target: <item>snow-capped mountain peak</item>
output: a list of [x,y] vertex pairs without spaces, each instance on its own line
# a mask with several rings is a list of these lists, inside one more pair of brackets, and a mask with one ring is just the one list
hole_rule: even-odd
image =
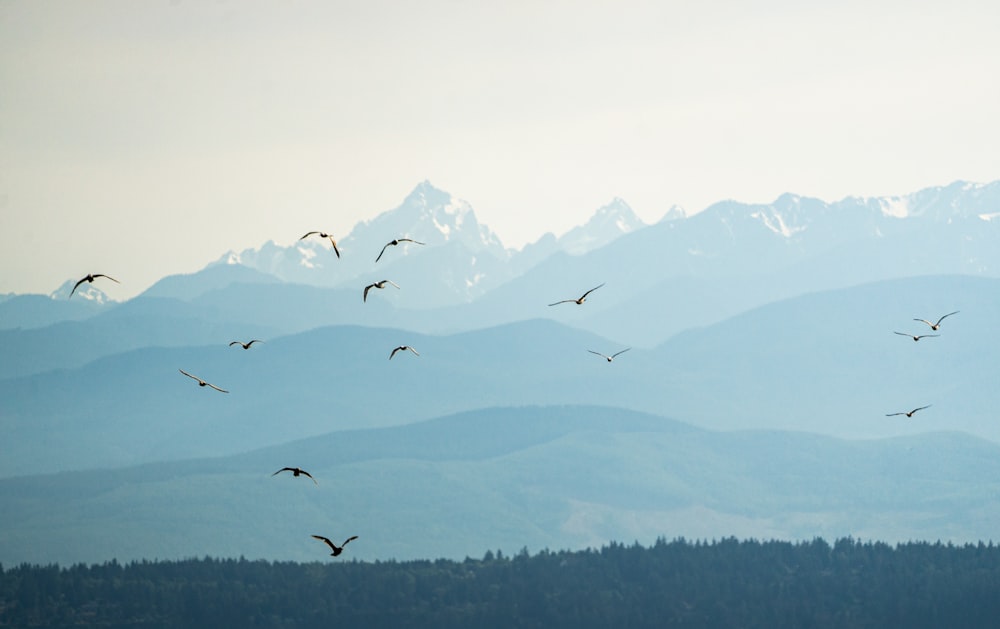
[[668,209],[661,218],[659,222],[664,222],[680,220],[686,218],[687,218],[687,211],[682,207],[675,204]]
[[443,244],[447,242],[460,242],[473,251],[487,250],[498,257],[506,257],[507,253],[497,235],[479,222],[469,203],[433,186],[430,182],[425,180],[416,186],[399,207],[382,213],[370,220],[359,223],[344,241],[348,243],[353,240],[362,241],[369,239],[383,243],[394,238],[407,237],[429,244]]
[[[259,270],[287,281],[324,286],[340,286],[403,262],[397,273],[413,273],[420,265],[412,258],[422,258],[427,265],[439,264],[441,259],[475,259],[477,268],[467,277],[463,275],[449,280],[462,300],[470,298],[469,294],[481,292],[492,281],[502,281],[502,274],[497,271],[510,257],[497,235],[486,226],[479,223],[470,204],[423,181],[407,195],[399,206],[356,224],[350,232],[337,239],[341,257],[332,254],[330,243],[318,238],[299,240],[288,246],[280,246],[270,241],[258,248],[225,254],[213,264],[237,264]],[[408,238],[416,242],[400,242],[396,247],[386,244]]]
[[64,300],[70,298],[72,292],[72,299],[81,299],[100,304],[112,303],[116,301],[112,299],[100,289],[93,284],[85,282],[81,284],[73,291],[74,286],[78,280],[70,278],[49,294],[50,299]]
[[638,217],[627,203],[619,197],[615,197],[611,202],[599,208],[585,224],[572,229],[558,239],[558,248],[575,255],[579,255],[608,244],[622,235],[632,232],[645,226],[644,222]]

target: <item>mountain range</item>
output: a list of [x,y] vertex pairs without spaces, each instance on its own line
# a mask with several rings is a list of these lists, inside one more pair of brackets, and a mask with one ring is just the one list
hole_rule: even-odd
[[[41,537],[69,535],[70,522],[84,521],[89,532],[61,552],[86,559],[228,553],[305,559],[315,549],[298,547],[290,527],[250,531],[246,523],[279,518],[280,495],[221,497],[232,482],[275,491],[269,469],[297,464],[350,482],[316,490],[359,518],[329,523],[368,530],[376,543],[367,558],[479,555],[481,544],[541,548],[603,543],[609,537],[716,534],[792,536],[867,534],[884,538],[984,539],[997,507],[990,460],[1000,436],[995,419],[997,346],[988,326],[1000,313],[1000,184],[955,183],[899,197],[846,199],[833,203],[786,194],[767,205],[722,201],[693,216],[673,207],[659,222],[646,226],[620,198],[600,208],[584,225],[513,251],[476,219],[472,206],[423,181],[397,208],[356,226],[337,242],[341,258],[322,237],[226,253],[197,273],[165,277],[134,299],[113,303],[93,284],[66,300],[72,279],[49,295],[17,295],[0,298],[0,506],[13,515],[0,526],[0,560],[48,560]],[[296,485],[290,510],[322,521],[330,516]],[[934,459],[916,486],[902,488],[914,465]],[[398,284],[361,298],[365,286],[383,278]],[[181,368],[231,392],[199,388]],[[920,321],[955,312],[935,332]],[[576,298],[594,287],[584,305],[553,302]],[[231,341],[263,339],[246,351]],[[390,350],[403,344],[417,349],[391,357]],[[591,353],[612,354],[627,348],[613,363]],[[379,525],[378,514],[392,511],[392,524]],[[928,406],[911,417],[886,415]],[[407,479],[426,486],[407,494]]]
[[[943,432],[881,440],[848,441],[796,432],[708,431],[658,416],[592,406],[529,407],[484,409],[397,427],[336,432],[227,457],[166,462],[118,469],[1,479],[0,557],[9,562],[71,563],[210,555],[304,561],[320,560],[328,553],[309,535],[358,536],[342,557],[374,560],[480,556],[488,548],[506,551],[595,547],[613,539],[651,544],[657,537],[792,539],[853,537],[893,541],[944,539],[959,542],[991,538],[1000,512],[1000,445],[958,433]],[[317,478],[317,483],[273,471],[297,464]]]

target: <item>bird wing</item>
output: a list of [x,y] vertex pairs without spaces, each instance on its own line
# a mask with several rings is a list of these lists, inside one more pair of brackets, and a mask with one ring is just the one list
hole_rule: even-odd
[[398,289],[400,288],[399,285],[398,285],[390,280],[385,280],[383,281],[387,282],[392,285]]
[[565,300],[557,301],[557,302],[549,304],[547,305],[552,306],[557,305],[563,303],[575,302],[576,300],[571,299],[567,299]]
[[314,477],[309,473],[304,470],[300,470],[300,473],[310,478],[314,483],[318,485],[318,483]]
[[591,353],[602,357],[603,358],[608,359],[609,357],[599,352],[598,352],[591,350],[586,350]]
[[367,296],[367,295],[370,290],[374,285],[375,284],[370,284],[364,288],[363,295],[363,302],[366,302]]
[[400,242],[411,242],[420,245],[424,245],[425,243],[413,240],[414,239],[408,238],[401,238],[397,240]]
[[236,345],[243,345],[243,343],[239,341],[235,340],[231,342],[230,342],[229,346]]
[[886,416],[892,416],[905,415],[905,413],[901,412],[898,412],[894,413],[886,414]]
[[254,339],[247,343],[245,347],[248,348],[252,345],[257,342],[259,342],[263,343],[264,341],[258,339]]
[[78,280],[71,291],[70,295],[69,297],[73,296],[72,295],[79,286],[82,283],[88,279],[86,277],[82,279]]
[[914,335],[906,333],[898,332],[899,331],[894,331],[895,334],[900,335],[906,336],[912,338],[914,338]]
[[916,337],[914,337],[918,339],[923,338],[938,337],[941,335],[935,334],[927,334],[925,335],[920,335]]
[[285,471],[293,471],[293,469],[289,467],[285,467],[280,469],[271,475],[273,476]]
[[589,294],[598,289],[604,285],[604,283],[602,283],[602,284],[589,290],[583,294],[580,298],[581,300],[587,297]]
[[944,315],[938,319],[937,324],[938,326],[943,320],[943,319],[954,314],[956,314],[961,311],[955,311]]
[[356,535],[350,537],[343,542],[342,546],[346,546],[349,542],[358,538],[358,536]]
[[632,348],[627,348],[625,349],[620,351],[612,355],[611,357],[614,358],[621,354],[622,354],[630,350]]
[[923,319],[915,318],[914,321],[922,322],[933,328],[935,324],[933,324],[927,320]]
[[339,257],[340,259],[340,253],[337,244],[335,240],[332,236],[328,237],[333,247],[333,249],[338,259]]
[[911,413],[911,414],[916,412],[920,410],[923,410],[930,407],[932,405],[928,405],[926,406],[917,408],[912,410]]
[[201,379],[181,369],[179,369],[180,372],[186,376],[195,380],[199,382],[199,383],[202,382]]
[[304,239],[314,234],[318,234],[321,232],[317,231],[310,231],[300,238],[299,240]]
[[407,346],[406,349],[418,356],[420,355],[413,347]]
[[378,262],[380,258],[381,258],[388,246],[389,246],[393,243],[390,242],[385,245],[376,259],[376,262]]
[[326,543],[332,550],[336,550],[337,548],[332,541],[325,537],[313,534],[312,537],[322,541]]
[[213,384],[206,382],[205,384],[210,387],[220,392],[227,393],[229,393],[229,391],[222,389],[219,387]]
[[105,274],[96,274],[92,277],[96,278],[99,277],[103,277],[113,281],[117,283],[121,283],[119,281],[112,277]]
[[402,347],[397,347],[392,350],[392,351],[389,358],[391,360],[396,353],[402,349],[405,349]]

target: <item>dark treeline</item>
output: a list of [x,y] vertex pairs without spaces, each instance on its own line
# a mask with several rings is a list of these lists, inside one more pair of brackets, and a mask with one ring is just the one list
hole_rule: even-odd
[[1000,546],[909,543],[894,546],[843,539],[831,546],[821,539],[802,543],[723,540],[715,542],[659,541],[650,548],[614,543],[598,550],[529,553],[524,550],[513,556],[490,552],[482,559],[420,561],[297,563],[204,558],[179,561],[118,563],[65,567],[24,565],[0,570],[0,626],[209,627],[668,627],[996,627],[1000,619]]

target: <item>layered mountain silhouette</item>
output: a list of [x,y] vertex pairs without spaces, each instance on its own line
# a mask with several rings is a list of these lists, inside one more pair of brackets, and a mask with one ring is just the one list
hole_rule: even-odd
[[[197,273],[166,277],[135,298],[119,303],[89,284],[66,300],[66,283],[49,295],[6,295],[0,301],[0,507],[0,561],[57,561],[225,554],[308,560],[316,546],[296,547],[288,525],[252,528],[249,522],[280,521],[287,508],[321,527],[361,529],[374,544],[350,549],[360,557],[460,556],[490,547],[578,547],[616,539],[711,535],[797,537],[865,535],[882,539],[985,539],[994,516],[998,349],[990,325],[1000,313],[1000,184],[956,183],[897,197],[844,199],[833,203],[787,194],[766,205],[723,201],[692,215],[673,207],[655,224],[643,225],[621,198],[599,208],[589,221],[560,236],[549,234],[519,251],[507,249],[464,202],[424,181],[397,207],[338,236],[340,260],[321,238],[228,252]],[[267,473],[296,464],[317,475],[319,486],[273,484]],[[927,320],[958,311],[919,344],[895,333],[927,333]],[[78,542],[43,552],[82,521]],[[198,386],[180,368],[231,392],[225,396]],[[399,286],[363,296],[364,287],[387,278]],[[266,341],[246,351],[228,343],[250,337]],[[548,304],[576,297],[597,286],[585,304]],[[405,345],[420,351],[390,360],[391,349]],[[911,418],[888,414],[927,406]],[[628,349],[611,363],[599,357]]]
[[[109,355],[79,367],[0,380],[0,398],[5,402],[0,427],[17,444],[0,461],[0,474],[14,474],[26,464],[42,472],[231,453],[331,430],[395,425],[485,406],[533,404],[601,404],[671,416],[716,429],[757,428],[799,430],[852,438],[877,437],[949,429],[1000,441],[993,410],[999,401],[992,383],[998,345],[981,335],[1000,314],[1000,279],[939,276],[888,281],[805,295],[760,307],[710,326],[683,331],[650,349],[634,348],[610,365],[590,350],[609,355],[623,348],[619,342],[551,320],[537,319],[446,335],[429,335],[397,327],[329,326],[267,339],[267,343],[246,353],[228,347],[231,338],[262,337],[245,324],[230,324],[235,334],[216,328],[190,329],[183,320],[166,320],[173,342]],[[915,317],[929,318],[960,308],[941,329],[941,336],[915,343],[892,332],[921,329]],[[233,393],[224,399],[208,396],[175,373],[181,367]],[[907,421],[887,420],[886,413],[933,403],[933,410]],[[406,344],[421,352],[411,360],[388,360],[391,349]],[[182,335],[198,339],[198,345],[184,345],[175,340]],[[116,321],[106,322],[109,337]]]
[[[852,537],[890,541],[938,539],[960,543],[991,538],[1000,509],[994,499],[1000,476],[1000,445],[950,431],[873,441],[848,441],[796,432],[711,432],[658,416],[602,407],[578,406],[488,408],[398,427],[332,432],[235,456],[161,463],[109,470],[0,479],[0,555],[5,561],[62,564],[150,558],[168,559],[209,555],[312,562],[325,558],[307,536],[314,529],[363,530],[363,542],[351,545],[350,557],[365,560],[480,556],[484,547],[505,549],[592,548],[611,539],[652,543],[657,537],[699,539],[724,537],[800,539]],[[292,460],[310,470],[318,482],[269,475]]]

